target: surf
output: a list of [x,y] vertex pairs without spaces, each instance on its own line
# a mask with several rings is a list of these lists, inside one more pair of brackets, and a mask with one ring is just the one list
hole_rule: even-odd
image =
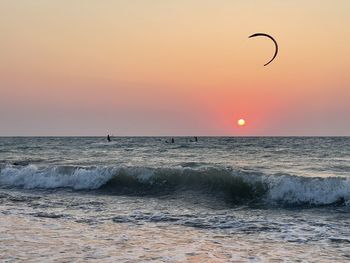
[[307,177],[278,173],[269,175],[259,171],[250,171],[228,167],[143,167],[113,166],[92,166],[88,167],[70,166],[54,166],[40,167],[33,165],[18,166],[7,165],[0,170],[0,187],[7,188],[40,189],[49,189],[66,188],[74,190],[97,191],[107,194],[161,195],[168,195],[189,190],[203,193],[209,196],[222,196],[227,200],[233,203],[262,203],[270,205],[288,205],[295,206],[299,205],[320,206],[335,205],[350,206],[350,179],[343,177]]

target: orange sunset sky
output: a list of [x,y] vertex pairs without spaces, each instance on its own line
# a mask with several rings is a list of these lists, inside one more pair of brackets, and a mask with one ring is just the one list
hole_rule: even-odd
[[[104,135],[108,133],[116,135],[227,135],[231,136],[272,135],[350,135],[350,1],[303,0],[265,1],[233,0],[113,0],[51,0],[0,0],[0,135]],[[274,48],[272,41],[265,38],[247,39],[255,32],[264,32],[273,35],[279,43],[280,52],[275,60],[267,67],[262,66],[273,56]],[[241,118],[245,119],[247,125],[239,127],[236,121]]]

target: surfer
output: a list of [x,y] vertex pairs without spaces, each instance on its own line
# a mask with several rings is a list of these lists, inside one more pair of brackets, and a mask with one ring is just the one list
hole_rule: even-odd
[[169,143],[171,142],[172,143],[176,142],[174,141],[174,137],[173,139],[172,137],[170,142],[168,140],[165,141],[165,143]]
[[107,141],[110,142],[111,142],[111,139],[109,133],[107,136]]
[[198,138],[195,136],[194,135],[194,140],[191,139],[190,142],[198,142]]

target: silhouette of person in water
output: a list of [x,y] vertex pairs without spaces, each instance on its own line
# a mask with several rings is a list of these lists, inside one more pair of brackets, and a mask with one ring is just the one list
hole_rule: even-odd
[[176,142],[174,141],[174,137],[173,139],[172,137],[170,142],[168,140],[165,141],[165,143],[169,143],[171,142],[172,143]]
[[111,139],[109,133],[107,136],[107,141],[110,142],[111,142]]
[[198,142],[198,139],[195,135],[194,140],[191,139],[190,142]]

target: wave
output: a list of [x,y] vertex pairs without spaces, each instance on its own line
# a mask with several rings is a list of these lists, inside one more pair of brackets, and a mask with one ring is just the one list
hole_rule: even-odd
[[209,195],[219,195],[232,202],[258,202],[267,204],[302,205],[320,206],[325,205],[343,205],[350,206],[350,178],[336,177],[319,178],[295,176],[287,174],[277,174],[269,175],[257,172],[228,168],[206,167],[154,168],[144,167],[87,167],[57,166],[41,168],[34,165],[20,166],[7,165],[0,170],[0,187],[17,187],[28,189],[44,189],[67,188],[78,190],[99,190],[107,193],[124,194],[154,195],[163,194],[170,195],[175,192],[187,190],[199,191]]

